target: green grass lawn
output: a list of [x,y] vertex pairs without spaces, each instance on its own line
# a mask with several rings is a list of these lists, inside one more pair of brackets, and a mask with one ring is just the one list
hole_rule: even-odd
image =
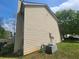
[[21,57],[17,58],[19,57],[16,58],[14,58],[8,57],[10,58],[6,57],[8,58],[4,57],[1,57],[0,59],[79,59],[79,43],[78,42],[74,42],[70,41],[71,42],[67,41],[69,42],[62,42],[58,44],[58,51],[55,53],[51,55],[44,54],[39,52],[37,52],[24,56],[23,58]]
[[77,42],[61,42],[63,43],[59,43],[58,46],[58,51],[55,53],[51,55],[44,54],[37,52],[36,52],[32,54],[25,56],[24,59],[79,59],[79,43]]

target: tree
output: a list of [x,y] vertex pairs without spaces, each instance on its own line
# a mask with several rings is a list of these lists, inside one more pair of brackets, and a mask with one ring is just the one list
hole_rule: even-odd
[[4,28],[0,27],[0,38],[4,38],[5,36],[5,32]]
[[0,17],[0,27],[2,27],[3,23],[4,25],[3,19],[4,18]]
[[76,33],[74,34],[79,34],[79,11],[69,10],[62,10],[64,11],[60,11],[56,12],[56,15],[59,20],[58,22],[60,26],[60,30],[62,34],[62,35],[67,34],[71,34]]
[[0,38],[1,38],[5,35],[3,35],[5,30],[2,28],[3,23],[3,19],[4,18],[0,17]]
[[0,38],[5,38],[6,31],[5,30],[2,26],[3,24],[4,26],[4,22],[2,17],[0,17]]

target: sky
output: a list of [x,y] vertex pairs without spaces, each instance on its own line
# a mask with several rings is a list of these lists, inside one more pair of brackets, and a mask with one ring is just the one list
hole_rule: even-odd
[[[14,24],[12,23],[16,21],[17,9],[18,5],[17,7],[18,3],[18,0],[0,0],[0,18],[3,18],[5,24],[2,26],[7,30],[14,31],[13,27],[14,28],[15,27],[11,24]],[[25,0],[23,1],[34,2],[43,3],[47,4],[54,13],[57,11],[62,11],[60,10],[68,9],[79,10],[79,0]]]
[[14,31],[15,26],[13,26],[13,22],[17,23],[14,21],[16,21],[17,9],[18,5],[17,7],[18,3],[18,0],[0,0],[0,19],[1,17],[4,23],[3,27],[7,30],[14,32],[15,30]]
[[4,18],[12,17],[13,14],[13,17],[16,13],[18,0],[0,0],[0,17],[6,17]]
[[59,6],[50,7],[53,12],[60,11],[66,9],[66,10],[70,9],[75,10],[79,10],[79,0],[66,0],[66,1],[58,5]]

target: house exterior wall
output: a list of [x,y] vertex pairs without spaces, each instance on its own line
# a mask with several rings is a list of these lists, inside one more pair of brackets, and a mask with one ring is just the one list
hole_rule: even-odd
[[50,40],[49,33],[53,33],[52,34],[54,38],[53,42],[56,42],[57,43],[61,41],[60,36],[58,25],[54,17],[52,17],[52,16],[45,7],[35,6],[27,6],[25,7],[24,18],[24,55],[28,54],[29,53],[36,51],[39,49],[40,49],[41,44],[46,44],[50,43]]
[[24,25],[23,27],[24,22],[23,24],[24,20],[23,22],[23,16],[20,14],[17,15],[17,19],[16,30],[16,34],[14,46],[14,53],[19,52],[17,51],[23,49],[23,29]]
[[22,1],[18,0],[18,6],[17,13],[19,13],[21,6],[21,2]]

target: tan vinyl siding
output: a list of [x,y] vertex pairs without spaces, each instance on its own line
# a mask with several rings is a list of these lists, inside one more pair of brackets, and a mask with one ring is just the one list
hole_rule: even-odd
[[16,35],[14,47],[14,53],[18,51],[18,50],[23,48],[23,30],[24,24],[23,26],[24,22],[23,24],[23,19],[22,15],[18,14],[17,16],[17,20],[16,29]]
[[49,33],[49,32],[53,34],[54,38],[54,42],[58,43],[58,42],[62,41],[60,39],[59,29],[56,21],[54,17],[52,17],[52,16],[45,7],[41,7],[37,6],[38,7],[34,6],[36,7],[32,6],[34,7],[30,6],[32,7],[29,6],[27,6],[25,7],[24,18],[25,16],[24,21],[24,55],[35,51],[39,49],[42,43],[43,44],[48,44],[50,42]]
[[21,1],[18,0],[18,6],[17,13],[19,13],[21,8]]

